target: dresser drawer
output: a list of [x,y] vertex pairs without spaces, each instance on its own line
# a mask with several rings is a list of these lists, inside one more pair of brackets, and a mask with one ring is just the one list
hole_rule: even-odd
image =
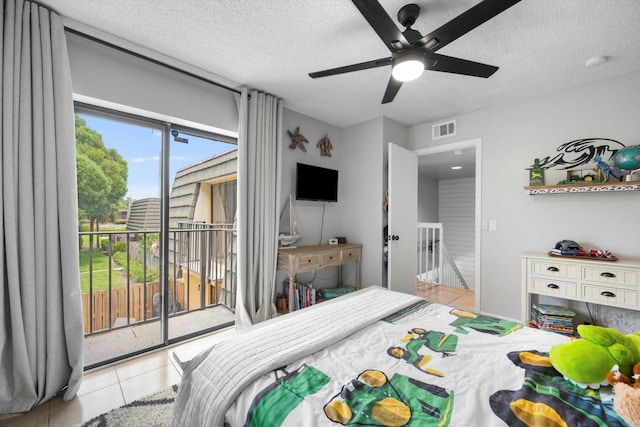
[[320,261],[322,266],[338,265],[341,264],[340,252],[331,252],[333,253],[322,254],[321,257],[321,261]]
[[577,282],[569,282],[553,280],[546,278],[532,277],[529,286],[529,291],[532,292],[543,294],[553,295],[559,297],[575,297],[577,294]]
[[569,264],[547,261],[533,260],[530,262],[531,274],[570,279],[578,279],[578,267],[574,264]]
[[582,266],[582,279],[588,281],[609,284],[631,286],[638,287],[638,271],[618,268],[614,266],[604,265],[600,266]]
[[345,249],[341,251],[342,262],[355,262],[359,261],[360,255],[360,250],[356,249]]
[[588,284],[582,284],[582,297],[585,299],[603,304],[614,304],[634,309],[638,309],[637,296],[637,290],[631,289],[624,289]]

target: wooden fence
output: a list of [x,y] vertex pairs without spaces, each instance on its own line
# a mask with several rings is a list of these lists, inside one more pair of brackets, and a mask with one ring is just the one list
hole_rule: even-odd
[[[146,283],[146,296],[145,292],[145,285],[141,284],[131,285],[129,289],[129,313],[127,313],[127,288],[98,291],[93,291],[92,316],[89,307],[90,293],[82,293],[84,332],[86,334],[112,328],[116,326],[126,326],[128,317],[130,324],[153,318],[153,295],[159,292],[159,282]],[[186,307],[186,295],[185,284],[181,281],[169,281],[169,292],[182,308]],[[111,317],[109,313],[109,296],[111,292]],[[93,327],[90,327],[92,321]]]

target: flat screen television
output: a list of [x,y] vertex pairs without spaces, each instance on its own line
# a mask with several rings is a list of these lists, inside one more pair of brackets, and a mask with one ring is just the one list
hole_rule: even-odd
[[337,202],[338,190],[338,170],[330,169],[301,163],[297,163],[296,170],[296,199],[300,200],[330,202]]

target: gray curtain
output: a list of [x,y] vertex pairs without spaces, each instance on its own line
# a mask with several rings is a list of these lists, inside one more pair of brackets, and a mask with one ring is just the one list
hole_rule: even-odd
[[279,216],[281,169],[282,133],[282,102],[275,97],[255,91],[249,92],[245,87],[240,94],[239,108],[238,167],[238,273],[236,311],[236,327],[241,328],[269,319],[277,314],[274,301],[275,291],[277,252],[277,235]]
[[74,117],[69,64],[63,25],[60,17],[35,3],[18,0],[2,0],[2,61],[1,159],[0,170],[2,193],[0,236],[0,275],[2,283],[0,294],[0,413],[24,412],[64,390],[64,399],[71,399],[79,388],[83,367],[83,332],[78,260]]

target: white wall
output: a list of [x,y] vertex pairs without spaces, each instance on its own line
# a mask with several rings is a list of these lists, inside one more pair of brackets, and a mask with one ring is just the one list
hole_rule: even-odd
[[[640,72],[551,94],[534,99],[506,104],[457,117],[457,134],[454,138],[460,141],[481,137],[483,142],[482,157],[482,220],[496,219],[498,231],[482,231],[481,293],[479,310],[515,319],[519,318],[520,284],[520,254],[527,250],[546,252],[559,240],[567,238],[575,240],[587,247],[606,248],[621,256],[640,256],[640,192],[604,193],[528,196],[522,188],[528,184],[527,168],[535,159],[554,154],[560,144],[581,138],[597,137],[615,139],[626,145],[640,144],[640,128],[637,121],[640,116],[640,103],[637,95],[640,91]],[[410,129],[411,143],[415,149],[439,144],[431,140],[431,122]]]
[[424,176],[418,176],[418,222],[430,222],[435,223],[439,222],[439,196],[438,192],[439,190],[438,181]]
[[[283,114],[283,135],[281,201],[282,209],[289,194],[293,194],[293,203],[296,211],[303,237],[296,245],[313,245],[321,243],[327,243],[328,238],[338,236],[346,236],[350,241],[348,231],[341,225],[341,214],[344,210],[345,201],[349,196],[351,182],[342,167],[342,159],[345,154],[345,147],[342,130],[319,120],[285,108]],[[297,162],[338,170],[338,203],[327,203],[295,200],[295,188],[296,166]],[[299,280],[305,283],[314,279],[314,285],[319,288],[332,287],[336,285],[338,278],[336,267],[330,267],[314,272],[303,273],[298,276]],[[299,132],[310,142],[305,145],[307,152],[303,151],[299,148],[293,149],[289,148],[291,141],[287,131],[293,132],[298,126]],[[320,157],[320,151],[316,146],[317,142],[326,135],[330,138],[333,148],[331,157]],[[277,279],[277,291],[280,292],[282,282],[287,277],[285,273],[278,272]],[[347,274],[348,267],[345,267],[343,279],[346,285],[352,284],[355,279]]]
[[[298,150],[283,149],[282,197],[294,192],[296,161],[339,169],[339,186],[338,203],[327,203],[322,240],[324,244],[329,237],[345,236],[349,242],[362,244],[362,271],[361,282],[363,286],[386,284],[386,272],[383,265],[382,251],[383,245],[383,227],[386,223],[382,206],[386,185],[386,172],[387,142],[394,142],[405,146],[409,145],[408,128],[386,118],[378,118],[341,129],[333,127],[323,122],[290,110],[285,109],[283,122],[285,130],[292,130],[300,125],[300,131],[310,142],[307,153]],[[304,245],[320,243],[319,232],[322,214],[322,204],[314,202],[294,201],[304,237],[300,243]],[[316,272],[314,284],[318,287],[336,286],[337,278],[337,269],[327,268]],[[331,159],[321,158],[315,144],[327,132],[334,148]],[[353,265],[343,266],[344,284],[352,284],[355,280],[355,270]],[[304,282],[314,278],[314,273],[305,273],[298,277]],[[277,279],[281,283],[285,276],[280,272]],[[285,140],[287,146],[289,139],[286,135]]]
[[440,180],[438,184],[439,198],[439,222],[443,223],[444,241],[448,253],[456,265],[471,290],[475,289],[475,178],[464,178]]
[[226,135],[237,133],[238,123],[238,112],[233,92],[185,75],[73,34],[66,33],[74,94],[93,98],[171,117],[173,122],[189,126],[196,123],[214,127],[214,131]]
[[343,215],[341,222],[348,240],[362,244],[362,275],[361,279],[363,286],[383,284],[382,249],[383,242],[382,235],[383,228],[382,213],[383,189],[383,179],[382,175],[384,150],[382,141],[383,127],[383,118],[379,118],[348,127],[343,129],[344,154],[341,158],[343,165],[341,170],[346,178],[344,203],[341,207]]
[[[285,108],[283,116],[283,134],[281,201],[282,208],[289,194],[293,195],[293,201],[303,235],[299,245],[313,245],[321,243],[327,243],[328,238],[345,233],[339,225],[340,219],[339,215],[345,196],[345,186],[349,183],[341,169],[340,159],[344,150],[340,129],[310,117]],[[295,186],[296,166],[297,162],[338,170],[338,203],[325,203],[324,224],[323,226],[323,202],[299,201],[295,200]],[[293,149],[289,148],[291,140],[286,131],[293,131],[299,127],[299,132],[310,142],[306,146],[306,153],[299,148]],[[320,151],[316,146],[317,142],[327,134],[333,146],[332,157],[320,157]]]

